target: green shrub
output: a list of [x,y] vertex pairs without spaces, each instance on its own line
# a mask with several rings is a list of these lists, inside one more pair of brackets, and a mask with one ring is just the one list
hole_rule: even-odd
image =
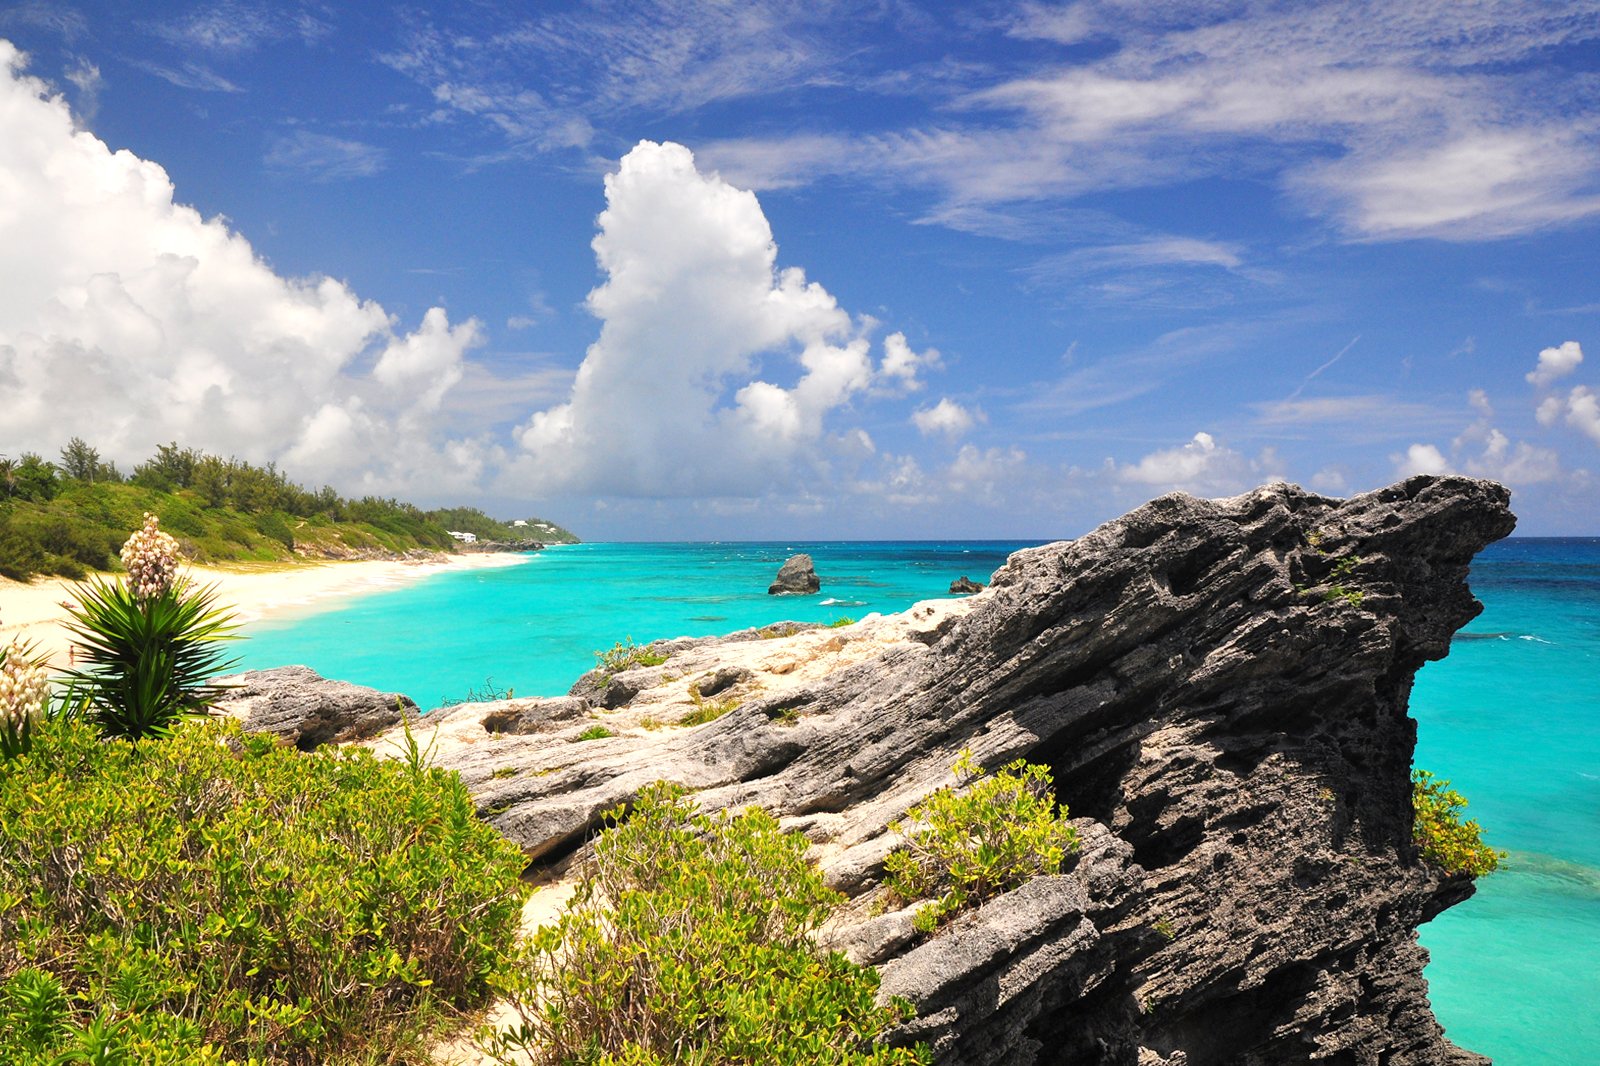
[[907,812],[907,820],[890,826],[904,836],[906,844],[886,858],[887,882],[891,898],[902,903],[932,898],[914,917],[918,931],[931,932],[952,915],[1020,886],[1035,876],[1058,873],[1067,855],[1079,847],[1076,831],[1066,820],[1066,807],[1056,808],[1049,769],[1018,760],[988,775],[973,763],[970,751],[964,751],[952,769],[964,788],[939,790]]
[[1413,769],[1414,840],[1423,858],[1450,873],[1483,876],[1497,869],[1506,854],[1483,844],[1481,826],[1474,820],[1463,821],[1461,816],[1467,805],[1466,798],[1449,788],[1450,781],[1437,779],[1427,770]]
[[289,549],[293,549],[295,543],[293,534],[281,512],[264,512],[254,516],[253,524],[256,531]]
[[650,652],[647,647],[634,644],[630,636],[606,650],[594,653],[600,669],[608,675],[636,667],[661,665],[667,661],[668,656],[662,654]]
[[28,755],[0,765],[0,1018],[0,1062],[45,1062],[96,1043],[112,1051],[74,1061],[177,1064],[251,1058],[270,1064],[420,1062],[424,1034],[446,1011],[479,1005],[513,938],[520,912],[522,853],[474,817],[473,803],[457,776],[347,748],[304,754],[223,720],[184,724],[160,745],[104,740],[83,722],[52,722]]
[[594,860],[576,895],[555,925],[544,927],[526,947],[505,988],[522,1025],[485,1034],[483,1045],[499,1062],[573,1066],[650,1066],[685,1063],[700,1066],[898,1066],[927,1061],[922,1051],[873,1046],[879,1034],[909,1013],[905,1003],[876,1007],[877,973],[816,949],[809,936],[840,899],[805,860],[806,840],[781,830],[773,816],[754,808],[736,814],[702,815],[679,788],[660,783],[645,790],[626,819],[623,809],[608,814],[611,824],[596,841]]
[[575,741],[585,741],[609,738],[617,735],[606,726],[597,724],[586,729],[575,737]]
[[7,511],[0,509],[0,575],[19,581],[27,581],[36,574],[53,572],[44,552],[26,530],[18,528]]

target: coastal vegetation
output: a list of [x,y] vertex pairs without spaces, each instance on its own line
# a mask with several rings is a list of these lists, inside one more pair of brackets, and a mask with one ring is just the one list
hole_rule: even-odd
[[875,1044],[881,1033],[910,1014],[905,1002],[877,1006],[878,973],[818,948],[809,936],[844,898],[825,886],[820,872],[806,861],[807,842],[760,808],[709,815],[699,812],[683,789],[662,782],[644,789],[630,811],[612,810],[577,893],[554,925],[544,927],[524,946],[502,985],[521,1023],[484,1033],[483,1045],[499,1062],[547,1066],[665,1066],[682,1063],[735,1066],[907,1066],[928,1061],[924,1051]]
[[145,512],[156,512],[191,561],[288,561],[300,555],[343,557],[451,550],[458,544],[449,531],[471,534],[481,540],[565,543],[577,540],[570,532],[535,518],[518,527],[470,507],[427,511],[393,499],[376,497],[345,498],[327,485],[313,492],[293,482],[272,463],[262,467],[167,443],[126,476],[83,440],[72,438],[54,463],[32,452],[17,458],[0,456],[0,574],[22,581],[38,573],[80,579],[93,570],[116,570],[118,545]]
[[668,655],[650,651],[648,645],[643,646],[635,644],[630,636],[614,644],[611,648],[595,652],[598,668],[608,676],[626,670],[642,666],[654,666],[666,663]]
[[177,573],[177,542],[159,529],[156,517],[147,513],[144,526],[130,537],[119,556],[127,572],[127,580],[92,579],[76,588],[75,622],[68,625],[85,665],[68,673],[71,698],[99,727],[103,734],[136,740],[167,735],[186,716],[202,715],[224,691],[209,680],[235,663],[224,661],[220,644],[234,636],[230,615],[216,607],[214,589],[199,587]]
[[29,754],[0,764],[0,1062],[43,1065],[56,1062],[219,1063],[228,1060],[294,1064],[414,1060],[427,1032],[456,1010],[479,1005],[518,925],[522,853],[476,817],[472,800],[456,774],[412,767],[358,748],[303,753],[225,721],[182,724],[161,740],[139,744],[104,737],[87,722],[58,721],[42,732]]
[[1494,872],[1505,858],[1505,853],[1489,847],[1482,839],[1482,827],[1474,820],[1463,820],[1463,813],[1468,804],[1463,796],[1450,788],[1450,781],[1439,779],[1427,770],[1413,769],[1414,839],[1423,858],[1449,873],[1481,876]]
[[120,553],[127,576],[78,588],[74,628],[86,661],[54,698],[27,649],[13,644],[0,658],[0,968],[0,1061],[36,1066],[70,1063],[345,1063],[416,1060],[442,1018],[481,1003],[515,936],[520,913],[522,853],[481,821],[458,774],[432,769],[408,728],[405,758],[385,761],[366,749],[325,749],[307,754],[207,714],[221,689],[212,682],[229,624],[209,595],[178,576],[177,544],[150,515]]
[[699,684],[692,684],[688,690],[693,709],[682,716],[677,723],[682,726],[696,726],[716,720],[735,709],[740,703],[739,698],[731,697],[720,700],[709,700],[701,693]]
[[1058,873],[1066,857],[1080,847],[1076,830],[1066,821],[1067,809],[1056,805],[1049,768],[1019,760],[987,774],[973,762],[971,751],[965,749],[952,769],[962,788],[942,788],[908,811],[905,820],[890,825],[905,841],[886,860],[889,901],[905,905],[917,900],[932,899],[918,910],[913,921],[918,932],[929,933],[959,912],[1018,887],[1036,876]]

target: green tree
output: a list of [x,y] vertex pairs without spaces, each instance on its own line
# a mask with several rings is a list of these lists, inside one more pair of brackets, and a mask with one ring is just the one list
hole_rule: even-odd
[[100,465],[100,453],[79,437],[72,437],[60,453],[60,467],[64,475],[71,479],[92,482]]
[[55,466],[35,453],[25,452],[22,457],[17,469],[18,486],[15,494],[22,499],[37,502],[45,502],[53,499],[59,490],[60,480]]
[[196,468],[203,455],[193,448],[181,448],[175,442],[158,446],[156,455],[145,463],[135,467],[132,477],[135,483],[167,491],[190,488],[194,480]]
[[229,465],[217,456],[204,455],[196,463],[191,476],[191,488],[200,495],[206,507],[216,509],[226,506],[229,497],[230,479]]
[[120,482],[122,478],[113,461],[103,461],[98,451],[80,438],[74,436],[61,451],[61,470],[66,477],[91,483],[98,482]]

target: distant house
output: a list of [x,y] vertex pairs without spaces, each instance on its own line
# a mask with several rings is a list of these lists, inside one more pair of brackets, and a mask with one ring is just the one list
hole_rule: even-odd
[[529,524],[526,520],[518,519],[511,523],[513,527],[525,527]]
[[448,535],[460,542],[465,543],[476,543],[478,538],[475,534],[468,532],[455,531],[447,530]]

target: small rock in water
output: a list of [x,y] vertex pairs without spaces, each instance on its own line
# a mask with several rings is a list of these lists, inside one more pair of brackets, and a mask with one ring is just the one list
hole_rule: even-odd
[[790,557],[781,567],[774,582],[769,586],[768,593],[772,595],[785,594],[811,594],[820,591],[820,582],[809,554],[802,553]]
[[952,594],[972,594],[982,591],[986,586],[982,583],[972,581],[967,576],[963,575],[951,584],[948,591]]

